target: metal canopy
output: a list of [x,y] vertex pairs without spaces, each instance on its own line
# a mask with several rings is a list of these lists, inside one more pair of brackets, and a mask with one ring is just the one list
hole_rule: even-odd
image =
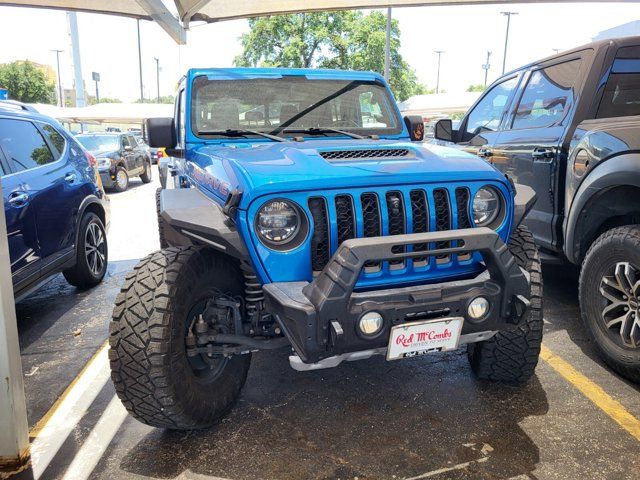
[[118,15],[156,21],[179,44],[186,43],[185,31],[192,21],[214,22],[235,19],[271,15],[327,10],[419,6],[432,6],[488,4],[537,3],[570,3],[575,2],[600,3],[624,2],[637,4],[639,0],[464,0],[307,0],[303,2],[298,0],[173,0],[175,7],[174,12],[170,11],[164,3],[170,4],[172,0],[106,0],[41,0],[37,1],[21,0],[0,1],[0,5],[6,5],[45,8]]

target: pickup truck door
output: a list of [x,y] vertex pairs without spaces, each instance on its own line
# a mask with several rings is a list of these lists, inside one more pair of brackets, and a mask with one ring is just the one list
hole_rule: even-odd
[[493,162],[499,169],[510,176],[515,182],[533,187],[537,194],[536,204],[525,220],[525,224],[529,227],[539,245],[552,250],[556,250],[555,234],[562,219],[559,213],[562,206],[563,195],[557,195],[564,186],[559,184],[560,163],[564,163],[561,152],[571,110],[575,101],[574,88],[580,72],[581,60],[579,58],[532,70],[525,75],[522,82],[525,86],[520,91],[506,122],[493,147],[493,159],[500,158],[501,162]]
[[504,79],[487,90],[467,114],[461,123],[460,129],[456,134],[456,142],[463,150],[494,162],[492,149],[498,137],[500,127],[504,120],[518,84],[519,75],[515,74]]

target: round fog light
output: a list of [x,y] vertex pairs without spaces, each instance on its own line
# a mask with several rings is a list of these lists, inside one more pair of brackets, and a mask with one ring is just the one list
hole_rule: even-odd
[[489,310],[490,303],[486,298],[482,297],[477,297],[471,301],[468,307],[468,316],[473,320],[479,320],[485,317]]
[[359,320],[358,327],[361,333],[365,335],[370,336],[377,334],[382,329],[384,322],[383,317],[378,312],[372,311],[364,314]]

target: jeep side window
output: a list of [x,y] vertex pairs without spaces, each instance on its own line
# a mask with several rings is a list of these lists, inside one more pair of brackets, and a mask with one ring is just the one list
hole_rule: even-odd
[[603,95],[597,113],[596,118],[612,118],[616,117],[640,115],[640,46],[635,46],[631,47],[624,47],[619,49],[610,74],[605,87]]
[[467,141],[485,131],[497,131],[503,114],[509,98],[517,84],[518,78],[517,76],[508,79],[494,86],[482,99],[470,113],[467,118],[463,141]]
[[561,122],[574,99],[573,89],[575,81],[578,76],[581,63],[580,58],[532,72],[521,98],[513,122],[512,129],[541,128],[551,126]]
[[28,121],[7,119],[0,119],[0,144],[13,168],[15,172],[31,169],[54,161],[54,157],[43,137],[34,124]]

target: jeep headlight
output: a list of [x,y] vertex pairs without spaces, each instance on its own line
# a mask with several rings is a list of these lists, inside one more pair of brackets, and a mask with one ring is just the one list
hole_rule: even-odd
[[265,203],[258,212],[256,220],[256,230],[261,240],[269,246],[281,246],[290,243],[296,236],[300,229],[301,221],[301,215],[300,210],[294,203],[284,200],[276,200]]
[[481,227],[491,226],[501,213],[501,195],[494,187],[484,186],[478,190],[473,201],[473,219],[476,226]]

